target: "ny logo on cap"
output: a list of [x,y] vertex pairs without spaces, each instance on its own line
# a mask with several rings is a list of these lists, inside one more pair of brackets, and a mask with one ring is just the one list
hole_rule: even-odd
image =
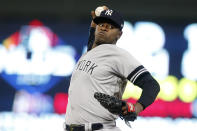
[[111,16],[113,12],[113,10],[107,10],[105,13],[105,15]]

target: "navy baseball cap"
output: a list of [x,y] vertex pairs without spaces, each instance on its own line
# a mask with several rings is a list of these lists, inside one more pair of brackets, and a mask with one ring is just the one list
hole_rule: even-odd
[[92,20],[97,24],[104,22],[106,22],[110,23],[121,30],[122,30],[122,29],[124,25],[124,21],[122,17],[117,11],[111,9],[105,10],[100,13],[100,16],[98,16]]

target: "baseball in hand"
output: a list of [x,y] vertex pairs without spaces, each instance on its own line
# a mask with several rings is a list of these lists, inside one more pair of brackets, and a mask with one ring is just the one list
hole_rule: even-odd
[[101,12],[106,9],[102,6],[100,6],[96,8],[95,13],[96,16],[100,16]]

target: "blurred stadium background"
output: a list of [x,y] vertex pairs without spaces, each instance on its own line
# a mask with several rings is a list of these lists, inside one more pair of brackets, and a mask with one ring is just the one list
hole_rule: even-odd
[[[118,119],[116,124],[124,131],[131,130],[135,131],[152,130],[187,130],[192,131],[196,130],[197,124],[197,63],[196,59],[197,55],[197,1],[193,0],[136,0],[116,0],[112,1],[106,0],[99,0],[95,1],[89,0],[84,1],[76,0],[19,0],[15,1],[7,0],[0,0],[0,131],[39,131],[43,130],[52,131],[63,131],[63,125],[66,110],[68,94],[67,94],[71,74],[76,62],[85,51],[88,38],[88,31],[91,20],[90,11],[101,5],[106,5],[121,12],[125,20],[125,24],[122,37],[118,42],[118,46],[127,50],[138,59],[152,74],[157,79],[161,86],[161,91],[155,103],[142,112],[138,120],[131,124],[133,129],[129,129],[122,120]],[[134,102],[140,97],[141,90],[128,82],[126,90],[123,96],[123,99]]]

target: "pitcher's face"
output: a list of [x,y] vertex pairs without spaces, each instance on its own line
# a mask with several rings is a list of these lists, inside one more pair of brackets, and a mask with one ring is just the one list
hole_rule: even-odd
[[122,33],[119,28],[116,27],[109,23],[106,23],[102,22],[104,23],[100,23],[96,26],[95,37],[95,42],[97,45],[104,44],[115,44],[118,39],[119,39],[122,34]]

